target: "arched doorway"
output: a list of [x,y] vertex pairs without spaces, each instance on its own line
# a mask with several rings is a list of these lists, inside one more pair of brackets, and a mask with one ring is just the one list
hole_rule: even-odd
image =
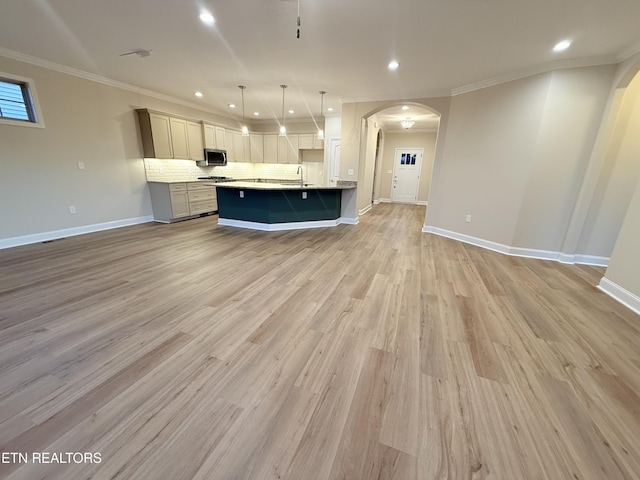
[[[361,140],[361,159],[358,182],[359,193],[358,198],[359,215],[365,214],[373,205],[394,201],[393,189],[399,179],[394,177],[395,163],[401,164],[401,150],[407,149],[406,155],[411,149],[411,155],[421,154],[422,166],[417,179],[415,201],[406,200],[402,203],[415,203],[421,205],[427,205],[436,153],[441,114],[421,103],[399,102],[373,110],[363,117]],[[410,118],[411,123],[402,126],[401,122]]]

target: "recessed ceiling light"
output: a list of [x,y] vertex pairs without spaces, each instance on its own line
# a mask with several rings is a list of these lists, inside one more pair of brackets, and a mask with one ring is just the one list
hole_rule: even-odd
[[554,53],[555,52],[560,52],[568,49],[571,45],[571,41],[569,40],[563,40],[555,45],[553,48]]
[[399,64],[395,59],[388,64],[388,68],[393,71],[393,70],[397,70],[399,66]]
[[206,11],[202,11],[199,16],[200,20],[207,25],[212,25],[215,23],[215,19],[212,14]]
[[332,112],[335,110],[331,107],[330,107],[328,108],[327,109],[328,112]]
[[253,112],[254,117],[255,116],[259,116],[261,114],[258,112]]
[[234,109],[232,108],[236,108],[236,105],[232,103],[228,104],[228,107]]
[[288,110],[289,115],[290,114],[294,114],[294,110]]
[[194,94],[195,96],[201,98],[199,97],[203,97],[203,93],[199,91],[198,91],[194,92]]
[[410,107],[405,105],[403,107],[402,105],[402,110],[405,111],[409,110]]

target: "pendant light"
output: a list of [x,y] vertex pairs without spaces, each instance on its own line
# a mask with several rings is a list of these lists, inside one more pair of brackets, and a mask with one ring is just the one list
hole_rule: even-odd
[[321,100],[320,119],[320,124],[318,127],[318,132],[317,136],[318,140],[324,140],[324,131],[323,126],[324,128],[323,113],[323,100],[324,96],[326,93],[326,91],[318,91],[321,96]]
[[286,136],[285,118],[284,114],[285,96],[285,90],[287,87],[287,85],[279,85],[282,89],[282,123],[281,123],[279,135],[282,136]]
[[242,125],[241,129],[242,133],[242,136],[249,136],[249,131],[245,121],[245,110],[244,95],[244,91],[247,87],[243,85],[241,85],[237,87],[241,89],[242,103]]

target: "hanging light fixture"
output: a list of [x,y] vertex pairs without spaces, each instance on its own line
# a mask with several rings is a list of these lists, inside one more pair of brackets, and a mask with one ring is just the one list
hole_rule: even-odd
[[415,121],[410,118],[412,117],[407,117],[400,122],[402,127],[406,129],[408,129],[412,127],[415,123]]
[[284,114],[285,110],[284,111],[285,99],[285,90],[287,87],[287,85],[279,85],[282,89],[282,125],[281,123],[279,135],[282,136],[286,136],[285,118]]
[[237,87],[241,89],[242,103],[242,125],[241,129],[242,133],[242,136],[249,136],[249,131],[245,121],[245,112],[244,95],[244,91],[247,87],[243,85],[241,85]]
[[320,124],[318,127],[318,131],[317,138],[320,140],[324,140],[324,131],[323,126],[324,128],[323,115],[323,100],[324,96],[326,93],[326,91],[318,91],[321,96],[321,100],[320,119]]

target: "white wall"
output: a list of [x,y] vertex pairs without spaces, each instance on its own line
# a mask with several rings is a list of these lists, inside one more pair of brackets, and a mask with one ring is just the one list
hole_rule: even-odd
[[[448,127],[439,168],[435,170],[426,224],[439,228],[464,234],[507,245],[511,244],[517,223],[520,208],[532,164],[542,116],[552,75],[540,75],[456,96],[452,99]],[[472,223],[465,223],[466,215],[472,215]]]
[[[605,275],[601,284],[607,291],[633,308],[640,314],[640,256],[639,252],[640,246],[640,181],[638,181],[627,211]],[[613,287],[608,282],[614,283]]]
[[519,217],[511,246],[530,248],[557,252],[561,249],[591,155],[615,72],[615,66],[559,70],[550,73],[550,83],[533,154],[533,159],[519,213]]
[[640,174],[640,75],[636,75],[634,79],[624,91],[621,105],[615,119],[614,130],[608,144],[597,184],[577,249],[581,253],[603,256],[609,256],[613,249]]

